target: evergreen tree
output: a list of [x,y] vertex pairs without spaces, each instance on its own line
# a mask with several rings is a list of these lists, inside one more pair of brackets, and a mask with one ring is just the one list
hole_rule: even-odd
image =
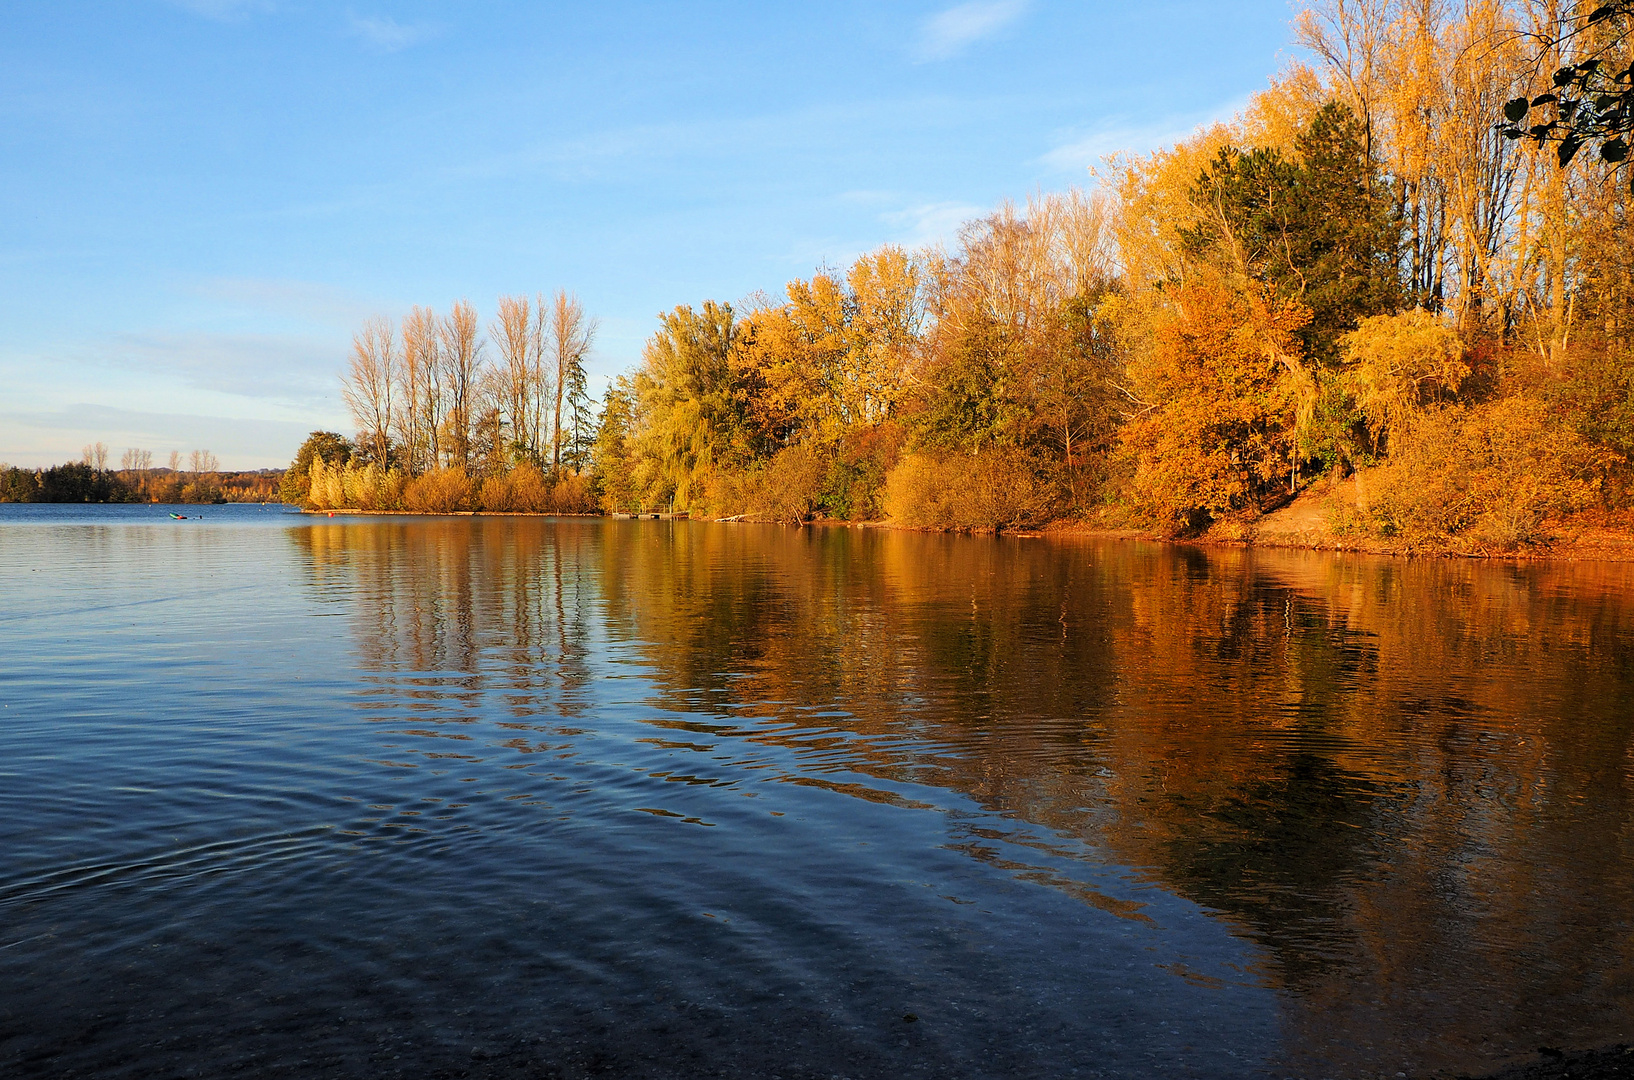
[[1399,268],[1400,228],[1387,183],[1366,155],[1363,126],[1344,105],[1333,101],[1322,108],[1296,142],[1297,163],[1274,149],[1223,149],[1192,190],[1191,199],[1204,210],[1200,225],[1182,232],[1183,247],[1192,256],[1266,285],[1278,299],[1298,299],[1313,315],[1302,335],[1308,354],[1325,367],[1338,362],[1338,337],[1354,329],[1363,317],[1397,311],[1403,302]]
[[627,381],[621,376],[606,392],[594,443],[590,449],[595,473],[602,492],[603,507],[610,512],[627,512],[640,508],[640,495],[633,474],[634,465],[630,443],[634,412],[633,393]]

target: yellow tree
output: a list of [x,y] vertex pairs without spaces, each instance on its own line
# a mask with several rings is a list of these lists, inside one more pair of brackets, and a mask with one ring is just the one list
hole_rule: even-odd
[[454,304],[447,315],[440,322],[441,386],[446,396],[447,407],[441,427],[444,456],[448,466],[464,468],[470,464],[474,404],[478,389],[483,343],[479,336],[477,312],[470,303],[462,300]]
[[717,469],[742,468],[752,457],[744,408],[732,359],[739,328],[731,305],[705,301],[700,310],[684,305],[660,316],[660,327],[644,347],[642,366],[631,381],[633,403],[630,439],[641,462],[642,502],[647,505],[673,498],[677,509],[690,509],[703,494]]
[[390,320],[382,317],[368,319],[354,336],[348,371],[342,380],[342,396],[358,429],[358,445],[368,447],[370,460],[384,468],[390,464],[391,433],[398,425],[397,408],[399,404],[394,398],[399,362],[395,332]]
[[399,441],[403,448],[404,467],[411,476],[436,467],[440,454],[439,429],[443,420],[441,347],[437,319],[432,309],[416,306],[404,317],[401,327],[402,356],[398,369],[397,397],[400,403],[396,411]]
[[541,345],[537,337],[538,329],[528,298],[524,296],[501,296],[498,302],[498,318],[490,325],[489,334],[499,350],[498,390],[503,417],[510,431],[509,456],[513,461],[538,457],[537,432],[532,423],[535,412],[533,396],[536,379],[537,356]]
[[1176,532],[1196,531],[1223,517],[1258,512],[1294,459],[1299,392],[1296,369],[1300,350],[1299,334],[1310,314],[1295,301],[1272,301],[1214,280],[1187,286],[1175,295],[1172,313],[1158,326],[1152,350],[1130,369],[1130,392],[1139,406],[1120,434],[1135,467],[1130,492],[1136,508],[1165,529]]

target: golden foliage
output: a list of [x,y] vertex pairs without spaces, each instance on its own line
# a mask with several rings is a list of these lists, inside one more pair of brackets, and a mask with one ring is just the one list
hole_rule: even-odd
[[829,474],[830,459],[809,442],[783,448],[775,455],[763,470],[752,476],[755,485],[746,500],[746,511],[752,518],[782,522],[801,522],[810,518],[819,501]]
[[1465,343],[1444,320],[1419,309],[1395,315],[1382,315],[1363,319],[1358,329],[1342,337],[1341,345],[1347,368],[1341,381],[1364,415],[1377,446],[1380,436],[1409,420],[1430,403],[1454,398],[1471,370],[1465,359]]
[[1546,539],[1546,522],[1562,514],[1589,506],[1596,492],[1589,478],[1601,456],[1539,401],[1517,395],[1470,407],[1452,406],[1426,411],[1398,430],[1386,465],[1358,476],[1356,505],[1365,528],[1384,536],[1397,537],[1413,545],[1472,547],[1487,550],[1505,550]]
[[1292,467],[1295,429],[1308,376],[1301,363],[1297,335],[1309,314],[1296,303],[1275,303],[1216,282],[1183,289],[1175,297],[1175,312],[1156,330],[1153,350],[1131,373],[1131,391],[1144,407],[1121,431],[1124,450],[1136,459],[1127,497],[1138,511],[1171,532],[1196,531],[1221,516],[1257,512],[1269,486]]
[[1016,451],[992,450],[975,454],[922,452],[906,454],[887,477],[884,506],[891,519],[901,524],[920,528],[985,530],[1040,524],[1050,519],[1060,507],[1056,486],[1039,476],[1037,463]]
[[345,505],[352,508],[377,511],[394,509],[399,506],[404,483],[404,476],[396,470],[389,470],[372,462],[360,467],[354,463],[347,466],[342,474],[342,483]]
[[532,464],[523,464],[506,473],[492,475],[481,481],[479,502],[483,511],[499,513],[590,514],[598,512],[594,489],[589,479],[578,474],[568,473],[553,481]]
[[417,477],[408,483],[403,492],[403,504],[406,509],[426,513],[451,513],[475,509],[476,484],[463,468],[457,466],[432,471]]

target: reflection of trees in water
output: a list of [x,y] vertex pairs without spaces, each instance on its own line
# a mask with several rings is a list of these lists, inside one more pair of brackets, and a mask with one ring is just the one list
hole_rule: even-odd
[[679,527],[669,547],[650,538],[605,568],[610,612],[648,652],[666,705],[741,721],[746,715],[783,721],[767,738],[834,752],[829,767],[936,784],[971,795],[991,809],[1089,840],[1235,922],[1267,947],[1279,981],[1315,1005],[1294,1017],[1309,1046],[1342,1037],[1422,1042],[1424,1025],[1446,1025],[1448,1044],[1504,1031],[1613,1031],[1633,991],[1627,935],[1608,948],[1607,933],[1634,913],[1630,778],[1630,575],[1622,568],[1364,560],[1309,553],[1235,552],[834,531]]
[[[1230,920],[1266,947],[1276,980],[1298,993],[1290,1040],[1315,1055],[1333,1038],[1418,1045],[1432,1029],[1456,1053],[1499,1031],[1574,1041],[1619,1037],[1634,986],[1634,947],[1623,927],[1634,913],[1634,824],[1630,795],[1634,607],[1626,568],[1373,560],[1308,553],[1205,551],[1137,545],[978,539],[904,533],[615,522],[457,521],[303,529],[319,596],[328,577],[354,583],[361,646],[389,701],[409,697],[448,723],[472,716],[478,691],[501,687],[519,718],[586,707],[586,659],[599,634],[631,642],[649,666],[659,705],[703,728],[795,749],[802,781],[875,796],[835,772],[934,784],[1066,837],[1080,837]],[[989,858],[990,818],[963,834],[973,857]],[[658,725],[694,725],[655,713]]]
[[364,668],[375,681],[368,706],[391,714],[407,708],[414,722],[444,725],[476,722],[480,704],[499,691],[521,727],[543,714],[574,717],[585,710],[600,534],[591,525],[503,519],[491,521],[445,520],[327,524],[290,532],[306,553],[317,596],[334,595],[346,599]]
[[[1381,785],[1339,761],[1346,744],[1335,705],[1377,658],[1361,636],[1315,627],[1308,604],[1283,587],[1212,572],[1202,555],[1018,542],[983,543],[955,537],[844,531],[680,528],[671,547],[646,543],[606,568],[609,609],[648,650],[670,707],[782,720],[793,728],[777,738],[810,746],[821,714],[848,737],[827,740],[838,752],[829,767],[938,784],[969,794],[989,808],[1118,849],[1120,857],[1156,868],[1178,890],[1255,928],[1290,973],[1332,957],[1342,883],[1368,855],[1373,835],[1362,828]],[[1273,730],[1263,733],[1262,705],[1292,699]],[[1210,632],[1190,637],[1180,627],[1201,624]]]

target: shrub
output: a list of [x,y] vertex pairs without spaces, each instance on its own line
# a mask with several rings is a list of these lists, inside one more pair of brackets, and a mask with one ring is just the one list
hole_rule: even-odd
[[345,504],[343,466],[331,466],[320,458],[314,458],[311,463],[309,475],[309,484],[305,500],[306,505],[312,509],[324,510],[344,508]]
[[593,514],[598,512],[599,501],[593,481],[589,477],[574,473],[565,473],[552,486],[547,504],[541,508],[542,512],[561,514]]
[[340,474],[345,505],[351,508],[379,511],[399,509],[404,479],[400,472],[383,468],[373,463],[359,467],[354,463],[344,467]]
[[887,422],[849,434],[841,451],[831,462],[820,503],[832,517],[850,520],[872,520],[884,516],[883,501],[886,477],[899,461],[906,432],[899,423]]
[[547,510],[550,500],[550,485],[542,471],[532,464],[522,464],[511,471],[507,477],[509,504],[506,508],[514,512],[528,512],[541,513]]
[[1364,415],[1376,450],[1382,436],[1408,422],[1429,404],[1454,398],[1472,369],[1465,359],[1464,344],[1451,326],[1421,309],[1394,315],[1380,315],[1362,319],[1357,329],[1340,339],[1347,366],[1340,380]]
[[1054,485],[1040,475],[1038,464],[1030,457],[1017,451],[988,451],[976,454],[948,454],[914,453],[905,455],[887,477],[884,504],[892,518],[906,525],[929,528],[986,529],[1039,524],[1049,519],[1057,509],[1059,498]]
[[721,470],[711,475],[704,486],[704,495],[700,509],[704,514],[714,517],[729,517],[746,514],[752,498],[758,496],[760,479],[763,469],[746,473]]
[[1542,402],[1527,397],[1509,397],[1471,408],[1450,407],[1425,413],[1398,431],[1386,464],[1373,472],[1358,502],[1358,511],[1372,532],[1416,543],[1445,544],[1458,537],[1487,549],[1506,550],[1543,539],[1543,526],[1548,519],[1588,506],[1594,499],[1594,485],[1585,478],[1596,470],[1601,456],[1576,433],[1553,417]]
[[427,513],[449,513],[473,509],[476,493],[475,484],[461,467],[433,470],[411,480],[404,489],[402,499],[406,509]]
[[811,444],[803,443],[783,448],[775,455],[758,477],[754,489],[748,495],[746,512],[752,517],[771,521],[800,522],[807,520],[820,501],[829,472],[829,457]]
[[478,494],[478,502],[482,510],[492,512],[518,512],[524,509],[518,502],[516,489],[511,474],[500,473],[486,477],[481,481]]

